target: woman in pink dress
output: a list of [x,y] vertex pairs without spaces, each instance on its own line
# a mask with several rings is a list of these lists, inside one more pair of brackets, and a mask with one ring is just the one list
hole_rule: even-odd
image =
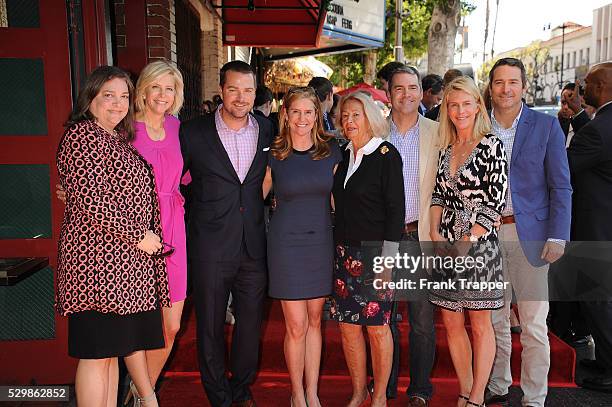
[[184,200],[179,190],[183,165],[178,135],[180,122],[174,115],[178,113],[183,103],[183,80],[180,72],[170,61],[163,60],[149,63],[142,71],[137,82],[135,102],[136,107],[135,136],[133,144],[137,150],[153,167],[157,192],[159,199],[163,242],[165,243],[164,251],[174,251],[166,258],[171,307],[163,307],[163,317],[165,341],[165,347],[146,352],[148,369],[151,383],[155,385],[172,349],[176,335],[179,330],[184,301],[186,297],[187,275],[186,242],[184,215]]

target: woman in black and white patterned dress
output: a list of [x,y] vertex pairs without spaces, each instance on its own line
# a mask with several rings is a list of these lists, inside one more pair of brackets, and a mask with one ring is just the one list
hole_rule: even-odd
[[[473,80],[468,77],[460,77],[446,87],[440,114],[440,134],[445,146],[441,152],[431,206],[432,218],[430,232],[437,254],[446,260],[435,264],[431,280],[442,284],[430,290],[430,301],[441,308],[451,354],[460,383],[459,407],[483,405],[484,393],[495,354],[495,338],[491,322],[491,310],[501,308],[504,304],[502,262],[495,224],[501,216],[505,203],[508,175],[508,166],[502,142],[496,136],[489,134],[491,125],[481,96]],[[474,344],[473,368],[470,340],[465,329],[464,309],[469,310]],[[484,286],[485,283],[499,283],[497,287]],[[453,261],[452,265],[446,261],[451,257]],[[451,282],[454,286],[442,286]]]

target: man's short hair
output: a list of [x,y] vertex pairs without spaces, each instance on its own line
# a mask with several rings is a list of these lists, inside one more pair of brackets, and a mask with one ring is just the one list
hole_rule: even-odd
[[516,67],[520,69],[521,73],[521,79],[523,87],[527,86],[526,70],[522,61],[516,58],[510,57],[505,58],[498,59],[489,72],[489,86],[491,86],[494,77],[494,73],[497,68],[501,66],[507,66]]
[[256,107],[261,106],[269,102],[273,102],[273,96],[272,91],[267,87],[262,85],[257,87],[254,105]]
[[462,72],[459,70],[454,68],[450,68],[452,69],[447,70],[443,78],[443,85],[446,86],[456,78],[464,76]]
[[393,61],[384,65],[377,73],[376,77],[380,80],[384,80],[388,82],[389,82],[389,78],[391,73],[395,70],[402,67],[406,66],[405,64],[400,62],[394,61]]
[[333,95],[333,84],[327,78],[323,77],[313,77],[308,84],[308,86],[313,88],[317,96],[322,103],[331,92]]
[[[568,90],[573,92],[574,91],[576,86],[575,83],[571,82],[569,82],[563,87],[562,92]],[[581,96],[584,95],[584,89],[581,85],[579,88],[579,93]]]
[[245,74],[249,73],[253,75],[255,81],[255,73],[253,69],[250,65],[242,61],[236,60],[234,61],[230,61],[223,65],[220,71],[220,85],[222,89],[224,85],[226,78],[226,72],[231,71]]
[[417,69],[411,66],[407,65],[404,64],[403,66],[394,70],[389,74],[388,79],[388,88],[390,92],[392,88],[392,86],[393,78],[398,74],[407,74],[414,75],[417,77],[417,81],[420,85],[421,82],[419,73]]
[[443,89],[443,79],[439,75],[433,74],[429,74],[424,76],[422,80],[422,86],[423,92],[431,89],[431,94],[436,94],[440,93]]

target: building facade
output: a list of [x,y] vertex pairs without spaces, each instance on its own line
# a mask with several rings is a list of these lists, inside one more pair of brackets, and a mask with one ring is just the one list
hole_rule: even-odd
[[[54,312],[54,269],[57,263],[57,244],[64,207],[52,194],[58,179],[55,163],[55,152],[79,89],[87,74],[100,65],[109,64],[124,68],[136,78],[141,69],[149,62],[159,58],[166,58],[177,63],[185,78],[185,107],[181,113],[183,119],[199,115],[202,101],[218,93],[218,71],[227,59],[249,57],[249,50],[225,47],[222,42],[222,22],[209,0],[40,0],[20,1],[0,0],[0,84],[8,92],[0,103],[0,187],[5,192],[0,203],[0,352],[0,383],[70,383],[74,377],[75,360],[67,356],[67,321]],[[36,259],[36,270],[32,269],[22,281],[12,281],[10,273],[33,262],[27,259]]]
[[593,20],[592,41],[594,48],[594,56],[593,63],[599,63],[612,60],[612,4],[609,4],[593,11]]
[[[593,62],[592,27],[586,27],[568,22],[554,29],[552,37],[548,40],[540,42],[540,47],[546,55],[544,63],[538,71],[540,79],[538,84],[539,88],[535,102],[545,104],[558,102],[563,87],[566,83],[584,79],[589,67]],[[528,63],[533,64],[534,60]]]

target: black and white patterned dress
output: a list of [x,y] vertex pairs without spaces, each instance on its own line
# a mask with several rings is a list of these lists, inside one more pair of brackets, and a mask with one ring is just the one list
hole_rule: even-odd
[[450,280],[456,283],[454,287],[430,290],[430,301],[439,306],[453,311],[491,309],[497,309],[503,307],[503,289],[475,289],[473,282],[503,282],[502,259],[496,229],[493,225],[500,216],[505,205],[505,200],[508,183],[508,165],[503,143],[494,135],[489,134],[483,137],[462,165],[458,167],[455,174],[451,174],[450,165],[452,147],[450,146],[441,152],[431,206],[439,206],[443,207],[440,228],[440,233],[452,243],[459,240],[468,233],[476,222],[487,230],[471,248],[467,256],[478,259],[477,266],[469,268],[463,267],[447,267],[448,262],[441,267],[434,267],[431,280],[443,282]]

